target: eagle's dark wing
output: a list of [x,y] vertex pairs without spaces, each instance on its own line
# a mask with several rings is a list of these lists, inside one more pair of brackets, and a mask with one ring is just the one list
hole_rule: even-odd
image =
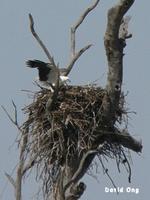
[[49,69],[51,68],[47,66],[47,63],[37,60],[28,60],[26,63],[28,67],[33,68],[37,68],[39,72],[39,80],[42,81],[47,81],[48,77],[48,75],[51,69]]

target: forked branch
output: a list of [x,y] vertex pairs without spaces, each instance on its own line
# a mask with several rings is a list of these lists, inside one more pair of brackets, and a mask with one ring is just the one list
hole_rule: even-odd
[[77,52],[76,51],[76,32],[79,27],[90,12],[97,6],[100,1],[101,0],[96,0],[92,5],[87,8],[79,18],[75,24],[71,27],[70,36],[70,41],[71,45],[70,50],[71,58],[69,59],[71,59],[69,63],[66,67],[67,71],[66,70],[66,75],[68,75],[72,69],[75,63],[82,54],[92,46],[92,44],[90,44],[84,47]]
[[71,28],[71,57],[74,57],[76,53],[76,36],[75,34],[78,28],[82,23],[86,17],[98,4],[100,0],[96,0],[91,6],[87,8],[77,21]]
[[15,111],[14,116],[15,116],[14,119],[2,105],[2,108],[10,120],[17,128],[21,134],[20,145],[19,164],[18,162],[17,173],[16,180],[13,179],[9,174],[5,173],[6,176],[12,185],[14,187],[16,200],[21,200],[22,186],[23,170],[25,162],[25,158],[24,155],[26,148],[26,147],[28,140],[28,130],[22,131],[18,123],[17,116],[17,108],[14,102],[12,101],[13,106]]

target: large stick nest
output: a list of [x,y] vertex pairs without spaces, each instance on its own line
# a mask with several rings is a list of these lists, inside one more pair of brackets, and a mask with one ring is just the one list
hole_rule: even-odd
[[[28,141],[26,149],[26,153],[29,161],[33,157],[34,159],[33,165],[37,164],[37,165],[41,170],[42,175],[44,173],[43,177],[44,181],[49,183],[48,187],[52,186],[51,180],[53,183],[57,177],[60,166],[66,163],[69,165],[76,160],[81,156],[88,150],[93,149],[97,136],[94,130],[106,130],[108,128],[104,122],[103,115],[103,98],[106,93],[106,91],[100,87],[89,85],[91,86],[67,86],[61,87],[56,98],[48,117],[46,111],[46,106],[47,102],[51,95],[51,91],[44,89],[34,94],[33,102],[28,106],[24,108],[24,112],[29,115],[26,121],[23,125],[22,129],[27,131],[28,137]],[[115,159],[118,154],[120,159],[121,151],[121,147],[117,145],[106,142],[104,146],[104,154],[110,157],[115,157]],[[122,104],[121,102],[117,117],[119,121],[123,112]]]

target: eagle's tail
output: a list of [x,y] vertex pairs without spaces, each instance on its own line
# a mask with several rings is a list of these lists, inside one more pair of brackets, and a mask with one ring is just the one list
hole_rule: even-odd
[[34,68],[38,68],[47,66],[46,65],[46,63],[39,60],[28,60],[26,63],[27,67]]

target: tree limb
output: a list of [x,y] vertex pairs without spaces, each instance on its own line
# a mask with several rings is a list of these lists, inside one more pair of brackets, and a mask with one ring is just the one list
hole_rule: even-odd
[[14,118],[8,113],[7,109],[3,106],[1,106],[4,111],[8,117],[11,122],[16,126],[19,131],[20,132],[21,132],[20,125],[19,127],[17,116],[17,108],[13,100],[12,99],[12,103],[14,108]]
[[76,53],[76,32],[78,28],[82,23],[86,17],[98,4],[100,0],[96,0],[91,6],[87,8],[84,12],[79,18],[75,24],[71,27],[70,34],[71,35],[70,38],[71,46],[70,50],[71,54],[71,59],[69,63],[66,67],[66,71],[65,75],[68,75],[72,69],[75,63],[82,54],[92,46],[91,44],[90,44],[86,46]]
[[76,53],[75,54],[74,56],[69,63],[66,68],[67,69],[65,74],[63,75],[68,75],[72,69],[75,63],[82,54],[92,46],[92,44],[90,44],[86,46]]
[[33,18],[31,14],[29,14],[30,26],[30,28],[31,32],[43,50],[47,56],[49,60],[50,63],[52,64],[56,71],[57,75],[56,84],[55,82],[55,87],[52,86],[52,87],[54,90],[54,92],[50,94],[50,97],[47,102],[46,107],[46,113],[49,118],[49,113],[51,109],[53,103],[57,96],[59,88],[59,76],[60,78],[58,66],[56,66],[56,65],[53,58],[44,44],[38,35],[35,31],[34,26],[34,22]]
[[125,131],[119,132],[118,131],[113,133],[114,132],[104,131],[95,131],[95,134],[100,136],[96,139],[96,140],[94,145],[104,143],[102,142],[106,141],[110,143],[116,143],[134,151],[137,152],[137,153],[142,151],[142,145],[140,141],[138,141],[131,136],[130,137],[129,133],[124,130]]
[[20,151],[19,160],[20,158],[17,170],[17,176],[15,182],[12,177],[6,173],[5,174],[9,180],[12,185],[13,185],[15,190],[15,194],[16,200],[21,200],[22,184],[22,172],[24,165],[24,160],[25,162],[24,155],[24,154],[26,147],[28,139],[28,131],[24,132],[21,129],[18,124],[17,117],[17,108],[14,102],[12,101],[13,106],[15,110],[15,114],[13,115],[15,115],[14,119],[12,118],[6,109],[2,106],[2,108],[5,112],[10,120],[18,129],[22,135],[21,136]]
[[75,50],[76,42],[75,35],[76,31],[78,28],[82,23],[86,17],[98,4],[100,0],[96,0],[91,6],[87,8],[77,21],[71,28],[71,57],[74,57],[75,55]]
[[90,150],[85,153],[80,161],[78,169],[76,171],[71,179],[64,187],[64,194],[66,191],[70,186],[70,185],[74,184],[73,185],[77,184],[77,183],[83,176],[86,172],[88,168],[96,154],[96,153],[100,152],[100,151],[104,144],[102,144],[96,149]]
[[31,32],[41,47],[47,56],[50,62],[51,63],[55,65],[53,58],[44,44],[38,35],[35,31],[34,26],[34,22],[33,18],[31,14],[29,14],[30,26],[30,28]]

